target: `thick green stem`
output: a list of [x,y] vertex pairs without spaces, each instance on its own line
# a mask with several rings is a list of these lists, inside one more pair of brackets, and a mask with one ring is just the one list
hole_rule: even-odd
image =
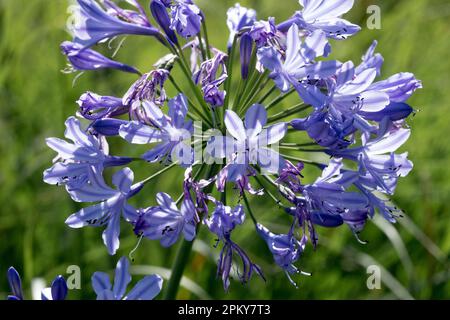
[[193,244],[194,241],[189,241],[183,240],[179,246],[173,266],[171,276],[169,280],[165,291],[163,297],[164,300],[175,300],[185,268],[189,259]]
[[311,107],[310,105],[306,105],[303,103],[302,103],[283,111],[268,118],[268,123],[271,123],[288,117],[297,113],[299,113],[310,108]]

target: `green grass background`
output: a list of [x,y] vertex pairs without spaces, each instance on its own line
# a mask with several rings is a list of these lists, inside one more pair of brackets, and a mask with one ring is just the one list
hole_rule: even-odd
[[[415,165],[414,171],[400,182],[394,200],[408,215],[393,227],[379,219],[369,222],[361,237],[370,241],[365,247],[357,243],[347,228],[318,230],[321,243],[315,253],[309,245],[298,264],[302,269],[313,273],[313,277],[296,277],[299,289],[293,288],[279,269],[275,267],[265,245],[257,236],[248,220],[245,226],[236,231],[234,238],[266,272],[267,284],[256,278],[244,287],[233,280],[229,294],[224,293],[221,282],[216,278],[214,237],[202,231],[185,274],[190,280],[179,292],[179,298],[258,299],[317,299],[450,298],[449,268],[450,236],[450,146],[449,140],[450,84],[450,6],[446,0],[358,1],[347,18],[363,26],[363,31],[347,41],[333,44],[333,57],[343,60],[351,59],[357,62],[373,39],[379,40],[378,50],[385,58],[383,77],[402,71],[410,71],[423,81],[424,88],[416,93],[410,102],[419,112],[408,121],[413,134],[405,147]],[[123,95],[135,76],[112,71],[86,73],[72,86],[73,75],[61,74],[66,62],[59,50],[59,43],[70,38],[65,30],[68,2],[64,0],[0,0],[0,298],[8,293],[5,272],[12,264],[23,274],[25,289],[29,288],[31,279],[42,276],[48,282],[58,273],[64,274],[68,265],[79,265],[82,273],[82,290],[71,291],[70,298],[94,298],[89,278],[95,270],[112,271],[119,256],[127,255],[137,242],[130,227],[122,225],[121,246],[117,257],[109,257],[102,242],[100,229],[71,230],[63,224],[67,216],[81,207],[71,201],[63,189],[42,183],[42,171],[50,165],[54,154],[44,143],[45,137],[63,135],[65,119],[76,111],[76,99],[87,89],[105,95]],[[143,37],[129,37],[117,56],[118,60],[136,65],[142,70],[148,70],[165,50],[152,39]],[[224,50],[228,34],[225,21],[225,10],[235,2],[227,0],[196,0],[206,14],[212,44]],[[154,271],[154,267],[170,268],[176,249],[163,250],[157,242],[147,240],[142,243],[135,255],[135,273]],[[242,4],[257,9],[260,19],[273,15],[280,22],[299,7],[296,0],[242,0]],[[168,173],[146,188],[134,204],[143,206],[152,205],[156,191],[166,191],[177,197],[181,189],[181,170]],[[255,214],[265,223],[280,231],[285,230],[289,220],[265,198],[253,202]],[[368,290],[366,286],[366,266],[374,263],[382,267],[382,290]],[[382,9],[382,30],[367,30],[366,7],[377,3]],[[124,154],[137,151],[116,140],[112,145],[113,153]],[[137,177],[143,178],[156,171],[153,166],[133,166]],[[314,178],[318,172],[308,171]]]

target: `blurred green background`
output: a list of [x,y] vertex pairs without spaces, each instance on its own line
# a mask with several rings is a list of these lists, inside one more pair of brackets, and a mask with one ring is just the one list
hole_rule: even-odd
[[[314,252],[309,245],[298,264],[302,270],[314,273],[312,277],[296,277],[299,288],[291,286],[282,271],[275,266],[264,242],[258,238],[248,218],[246,225],[236,231],[234,238],[265,271],[267,284],[255,277],[246,287],[233,280],[229,294],[224,293],[221,281],[217,279],[215,262],[218,250],[213,248],[214,237],[202,231],[185,274],[187,278],[178,298],[259,299],[408,299],[450,298],[449,267],[450,237],[450,144],[447,140],[450,116],[450,4],[446,0],[382,1],[356,1],[355,8],[345,17],[363,27],[363,31],[347,41],[333,44],[333,57],[343,61],[351,59],[357,63],[374,38],[379,41],[378,51],[385,57],[383,78],[400,71],[410,71],[423,81],[424,88],[416,93],[409,102],[420,111],[408,121],[413,134],[405,147],[415,165],[414,171],[400,182],[394,200],[408,215],[394,226],[378,219],[369,222],[361,237],[370,241],[364,246],[359,244],[348,229],[318,229],[320,237],[318,250]],[[74,76],[61,73],[67,61],[59,52],[59,44],[70,37],[65,30],[68,2],[64,0],[0,0],[0,178],[0,298],[7,295],[6,269],[13,264],[24,277],[24,285],[28,289],[32,278],[43,277],[49,283],[56,274],[65,274],[68,265],[79,265],[82,273],[82,290],[71,290],[70,298],[94,298],[89,278],[94,271],[112,271],[118,258],[129,253],[137,241],[129,226],[122,225],[121,246],[117,256],[109,257],[102,242],[100,228],[69,229],[64,223],[67,216],[81,207],[71,201],[63,189],[42,183],[42,171],[51,165],[54,153],[45,146],[44,138],[51,136],[63,136],[65,119],[76,111],[76,101],[83,92],[89,90],[105,95],[123,95],[134,80],[134,76],[112,71],[86,73],[72,86]],[[118,60],[138,66],[142,70],[148,70],[165,50],[152,39],[143,37],[129,37],[117,56]],[[136,252],[133,272],[140,273],[159,271],[164,274],[163,268],[170,268],[176,248],[162,249],[158,242],[145,240]],[[234,0],[196,0],[205,12],[212,44],[224,51],[228,35],[225,20],[226,9],[234,4]],[[240,4],[257,9],[260,20],[272,15],[280,22],[299,8],[297,0],[243,0]],[[175,197],[180,193],[182,170],[169,172],[143,191],[133,204],[147,206],[153,203],[155,191],[167,191]],[[266,224],[278,231],[285,231],[289,220],[280,213],[266,197],[253,202],[255,214]],[[368,291],[366,267],[374,263],[382,268],[382,289]],[[382,30],[368,30],[366,8],[373,3],[382,8]],[[138,178],[144,178],[157,170],[153,166],[132,167]],[[118,140],[111,145],[114,154],[137,152]]]

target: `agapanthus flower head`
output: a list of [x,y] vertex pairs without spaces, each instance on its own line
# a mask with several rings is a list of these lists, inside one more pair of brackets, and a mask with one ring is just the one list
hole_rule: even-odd
[[138,281],[134,287],[127,293],[126,292],[128,286],[132,279],[129,271],[130,263],[126,257],[121,257],[116,266],[114,281],[114,285],[111,284],[109,275],[103,272],[95,272],[92,276],[92,286],[97,296],[97,300],[151,300],[159,294],[162,288],[163,280],[159,275],[148,275]]
[[[234,231],[243,224],[252,223],[269,248],[277,265],[281,267],[294,285],[292,275],[301,271],[295,266],[309,241],[315,249],[318,243],[317,227],[336,228],[346,224],[359,241],[358,235],[376,212],[393,223],[402,213],[387,197],[394,194],[399,178],[407,175],[413,167],[407,152],[397,153],[412,134],[406,119],[415,111],[406,101],[423,85],[412,73],[402,72],[386,78],[380,78],[384,59],[376,50],[377,42],[371,44],[358,65],[350,61],[342,63],[331,58],[333,39],[343,40],[359,31],[359,27],[342,18],[353,6],[354,0],[299,0],[302,9],[294,13],[288,20],[276,25],[273,17],[257,20],[255,11],[236,4],[226,12],[230,35],[226,54],[209,42],[205,14],[190,0],[151,0],[150,10],[161,31],[150,24],[145,11],[137,0],[127,0],[130,9],[124,9],[111,0],[77,0],[72,28],[75,40],[61,44],[61,48],[76,71],[110,68],[138,74],[139,78],[126,90],[124,96],[84,93],[78,101],[77,114],[86,125],[73,116],[66,121],[66,139],[48,138],[47,145],[58,153],[54,166],[44,172],[44,182],[64,185],[74,201],[92,203],[69,217],[66,222],[72,229],[87,226],[104,227],[103,240],[110,254],[115,254],[119,246],[120,224],[123,219],[140,239],[156,240],[168,248],[184,237],[182,249],[189,247],[203,225],[221,247],[217,270],[226,291],[234,274],[244,284],[256,273],[263,277],[262,271],[235,241]],[[143,74],[135,68],[110,59],[89,48],[121,35],[153,35],[169,51]],[[99,299],[152,299],[160,292],[162,280],[157,276],[146,277],[126,296],[125,291],[130,280],[128,260],[121,258],[117,266],[114,287],[105,273],[95,273],[92,283]],[[177,167],[185,170],[184,179],[175,174],[171,176],[183,191],[177,200],[164,192],[157,191],[155,205],[139,203],[135,209],[129,201],[148,184],[158,185],[160,176]],[[287,233],[276,234],[265,227],[248,197],[268,200],[288,215]],[[108,141],[120,137],[118,143],[147,145],[144,155],[137,147],[133,156],[123,157],[110,155]],[[111,167],[122,167],[130,163],[150,168],[148,177],[134,184],[134,172],[130,168],[114,169],[111,186],[105,180]],[[10,270],[9,276],[14,300],[23,298],[20,279],[14,270]],[[58,277],[48,298],[65,297],[64,283]],[[319,177],[311,177],[307,165],[322,171]],[[151,169],[163,165],[157,173]],[[307,154],[323,155],[308,158]],[[172,289],[166,293],[174,298]],[[235,74],[240,62],[240,74]]]

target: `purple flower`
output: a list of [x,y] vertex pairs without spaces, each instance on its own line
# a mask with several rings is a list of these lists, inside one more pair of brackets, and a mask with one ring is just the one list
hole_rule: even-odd
[[236,253],[241,260],[242,264],[242,273],[237,271],[239,279],[243,283],[247,283],[250,279],[254,271],[264,279],[261,271],[259,267],[251,262],[247,254],[236,244],[231,239],[231,233],[237,225],[243,224],[245,217],[245,213],[243,208],[240,204],[234,208],[229,207],[218,201],[214,201],[216,206],[214,211],[211,215],[205,222],[211,232],[218,236],[218,241],[223,242],[223,246],[218,263],[218,275],[222,278],[224,289],[228,291],[230,283],[229,277],[233,263],[233,255]]
[[225,98],[226,92],[218,89],[225,81],[228,77],[226,66],[226,60],[228,57],[226,54],[218,50],[216,50],[215,56],[211,59],[207,60],[203,62],[198,70],[193,75],[193,79],[196,84],[201,84],[204,95],[204,98],[207,103],[214,107],[222,106]]
[[200,32],[203,19],[201,10],[190,0],[186,0],[182,1],[178,1],[172,8],[171,29],[176,31],[181,36],[186,39],[195,36]]
[[89,49],[83,50],[81,45],[73,42],[66,41],[61,44],[61,49],[64,55],[66,55],[73,69],[82,71],[104,69],[106,68],[117,69],[125,72],[141,74],[138,70],[133,67],[112,60],[107,58],[99,53],[93,50]]
[[274,38],[277,32],[275,24],[275,20],[272,16],[266,21],[258,21],[254,23],[249,33],[253,40],[255,41],[258,48],[268,45],[270,39]]
[[[122,101],[123,105],[129,106],[132,108],[132,112],[136,110],[135,103],[139,104],[143,101],[146,100],[150,101],[154,103],[158,106],[162,106],[167,99],[166,93],[164,88],[164,84],[168,78],[169,74],[169,71],[162,69],[157,69],[145,74],[138,80],[133,84],[124,96]],[[139,120],[140,116],[131,114],[132,118]]]
[[92,277],[92,286],[97,296],[97,300],[151,300],[159,294],[162,288],[163,280],[159,275],[149,275],[138,281],[134,287],[126,294],[127,287],[132,279],[129,273],[129,262],[126,257],[122,257],[118,262],[116,266],[114,282],[114,286],[111,285],[109,275],[103,272],[95,272]]
[[246,191],[254,195],[262,195],[264,194],[263,190],[258,190],[254,189],[250,182],[250,177],[258,175],[255,169],[247,165],[243,165],[238,163],[234,160],[238,157],[233,157],[233,159],[217,174],[216,179],[216,186],[218,191],[223,192],[225,189],[227,181],[233,181],[237,190],[239,191],[240,195],[243,195]]
[[269,249],[273,255],[276,264],[284,270],[290,282],[295,286],[296,286],[290,275],[297,273],[301,271],[294,265],[298,260],[306,245],[307,237],[303,236],[301,241],[298,241],[293,234],[293,228],[291,228],[288,234],[283,234],[279,235],[271,232],[261,224],[257,224],[256,228],[259,234],[267,244]]
[[[97,1],[93,0],[77,0],[78,6],[73,7],[72,25],[70,29],[74,36],[74,42],[79,44],[78,50],[83,50],[97,43],[106,39],[111,39],[119,35],[129,34],[154,36],[158,38],[161,37],[159,30],[151,26],[146,18],[141,14],[137,15],[121,10],[117,11],[117,8],[110,14],[103,9]],[[124,21],[118,18],[126,18],[129,22]],[[142,24],[144,21],[145,25]]]
[[279,176],[275,182],[280,183],[287,185],[292,191],[297,192],[301,192],[302,188],[302,185],[299,178],[303,178],[302,171],[304,168],[304,164],[299,161],[295,167],[290,161],[286,161],[286,166],[280,171]]
[[258,164],[262,170],[272,173],[278,173],[280,169],[284,167],[285,162],[278,152],[268,146],[275,144],[285,136],[287,129],[286,123],[279,123],[263,129],[267,121],[267,113],[263,105],[255,104],[247,110],[245,118],[245,124],[237,114],[233,111],[227,109],[224,120],[227,130],[232,137],[214,137],[208,142],[207,151],[212,157],[223,158],[232,156],[228,170],[228,175],[227,180],[233,182],[245,175],[250,164]]
[[95,167],[101,170],[105,167],[126,165],[131,162],[132,158],[122,157],[114,157],[106,154],[104,147],[98,139],[82,130],[80,122],[74,117],[70,117],[65,123],[66,127],[65,137],[74,143],[69,143],[64,140],[56,138],[46,138],[47,145],[58,153],[57,160],[61,160],[52,167],[44,172],[44,182],[49,184],[64,185],[71,187],[76,187],[81,186],[87,182],[88,178],[88,173],[91,167]]
[[263,47],[258,50],[258,60],[264,67],[272,72],[270,76],[275,82],[278,87],[281,91],[286,92],[290,89],[291,84],[296,84],[301,80],[306,79],[310,80],[315,79],[327,78],[335,73],[339,63],[335,61],[326,61],[314,62],[314,59],[324,55],[325,49],[327,42],[325,35],[322,31],[315,31],[310,36],[306,37],[304,42],[302,43],[299,36],[299,30],[298,26],[294,24],[289,30],[287,36],[286,58],[282,61],[282,56],[274,47]]
[[72,199],[77,202],[98,202],[100,203],[82,209],[72,215],[66,220],[66,224],[72,228],[81,228],[87,226],[97,227],[106,226],[102,239],[108,250],[109,254],[114,255],[119,247],[120,223],[120,218],[123,214],[124,219],[128,221],[132,221],[136,220],[137,212],[132,206],[127,203],[127,200],[138,192],[142,186],[140,184],[132,185],[134,178],[134,174],[129,168],[125,168],[115,173],[112,179],[112,181],[116,189],[109,187],[105,182],[101,173],[97,169],[93,168],[89,172],[89,183],[77,188],[67,188]]
[[90,92],[85,92],[80,98],[77,102],[80,110],[80,114],[86,119],[91,120],[95,120],[100,119],[106,117],[110,117],[119,116],[128,112],[128,108],[122,104],[122,99],[116,97],[108,96],[101,96],[97,94]]
[[377,82],[373,84],[368,88],[371,90],[375,90],[383,92],[387,94],[391,102],[396,102],[400,103],[404,102],[409,99],[412,94],[418,89],[422,88],[422,84],[421,81],[416,79],[412,73],[399,73],[392,76],[385,80]]
[[375,52],[376,47],[378,43],[375,39],[372,44],[367,51],[362,57],[362,62],[355,70],[355,74],[358,74],[367,69],[376,69],[377,73],[378,77],[379,76],[381,72],[381,68],[384,62],[384,59],[381,54]]
[[311,32],[318,30],[322,30],[329,37],[334,39],[341,40],[353,35],[361,29],[359,26],[353,24],[339,17],[346,13],[353,7],[354,0],[298,0],[303,7],[303,10],[297,12],[292,18],[277,26],[280,31],[286,31],[293,23],[297,24],[302,28]]
[[142,235],[152,240],[160,240],[161,245],[165,247],[170,247],[177,241],[182,233],[187,241],[192,241],[196,235],[196,223],[194,220],[196,210],[193,202],[189,198],[183,201],[180,209],[178,209],[176,204],[168,194],[162,192],[157,194],[157,201],[159,206],[147,208],[139,213],[139,216],[134,223],[134,232],[138,235]]
[[228,9],[227,14],[227,25],[230,31],[230,35],[228,43],[228,48],[231,48],[235,35],[245,27],[251,27],[255,23],[256,19],[256,11],[252,9],[245,8],[240,6],[240,4],[235,4],[235,6]]
[[161,160],[166,157],[168,161],[178,161],[181,166],[189,166],[193,161],[193,150],[189,143],[193,132],[193,126],[192,121],[186,121],[187,110],[188,110],[186,97],[181,93],[177,97],[169,101],[169,113],[167,117],[154,103],[147,101],[142,102],[142,106],[146,117],[146,122],[152,126],[135,121],[130,122],[120,127],[119,133],[122,138],[133,144],[146,144],[159,142],[154,148],[144,154],[142,158],[150,162],[156,162]]

